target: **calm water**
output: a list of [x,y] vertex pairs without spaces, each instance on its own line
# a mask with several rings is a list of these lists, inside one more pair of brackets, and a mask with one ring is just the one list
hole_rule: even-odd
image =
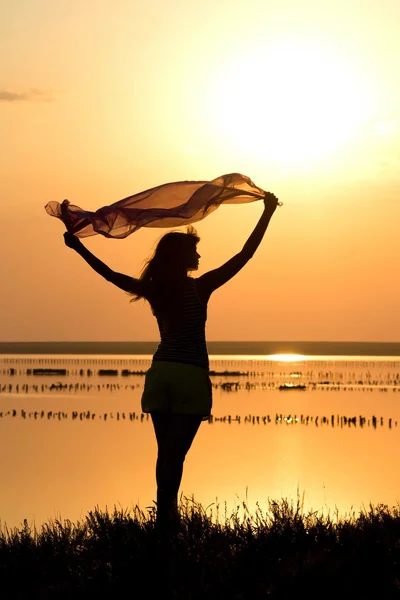
[[[397,504],[400,500],[400,357],[298,357],[292,362],[256,356],[212,356],[211,363],[214,401],[212,422],[203,422],[186,459],[181,491],[215,511],[217,503],[223,516],[226,502],[228,513],[244,501],[254,511],[257,502],[263,510],[268,499],[293,498],[304,495],[304,509],[348,513],[373,503]],[[112,508],[115,504],[127,508],[137,504],[145,511],[155,498],[155,474],[156,444],[151,422],[139,409],[144,375],[122,375],[122,371],[145,371],[150,364],[151,356],[0,356],[0,442],[2,453],[0,476],[3,483],[0,501],[0,520],[10,526],[19,525],[24,518],[39,525],[50,518],[81,519],[95,506]],[[56,374],[35,374],[34,369],[66,369]],[[118,374],[100,375],[99,370],[113,369]]]

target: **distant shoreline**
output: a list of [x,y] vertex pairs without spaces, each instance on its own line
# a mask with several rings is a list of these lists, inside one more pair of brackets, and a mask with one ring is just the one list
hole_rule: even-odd
[[[400,356],[400,342],[321,342],[299,341],[287,342],[265,341],[211,341],[207,343],[209,355],[249,355],[298,354],[316,356]],[[0,342],[0,354],[13,355],[17,354],[42,355],[52,354],[57,355],[67,354],[78,355],[153,355],[159,343],[155,341],[141,342],[51,342],[42,342]]]

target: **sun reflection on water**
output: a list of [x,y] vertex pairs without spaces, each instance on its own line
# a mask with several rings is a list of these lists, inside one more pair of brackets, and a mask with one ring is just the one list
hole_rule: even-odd
[[305,355],[297,354],[284,353],[280,354],[276,354],[270,355],[267,357],[271,360],[279,362],[297,362],[310,359],[309,358],[309,357]]

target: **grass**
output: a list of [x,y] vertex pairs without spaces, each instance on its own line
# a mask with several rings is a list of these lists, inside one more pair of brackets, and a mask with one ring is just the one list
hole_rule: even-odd
[[390,599],[400,597],[400,505],[390,509],[386,505],[370,506],[368,510],[342,518],[314,512],[304,513],[301,501],[269,501],[269,510],[262,512],[259,506],[254,514],[250,515],[244,502],[228,517],[226,509],[222,520],[216,505],[216,514],[210,509],[208,514],[194,499],[180,499],[181,531],[173,536],[161,536],[155,526],[155,507],[150,507],[146,516],[137,506],[131,511],[114,508],[113,512],[92,510],[82,522],[51,521],[38,531],[25,521],[22,527],[9,529],[4,525],[0,532],[0,594],[3,599],[20,599],[107,598],[125,596],[154,598],[237,600],[241,599],[282,598],[305,595],[309,598],[351,598],[357,600],[368,598]]

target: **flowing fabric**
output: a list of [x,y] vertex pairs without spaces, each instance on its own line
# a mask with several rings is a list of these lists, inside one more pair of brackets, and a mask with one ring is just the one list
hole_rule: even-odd
[[99,209],[94,212],[84,210],[66,200],[61,203],[52,200],[45,207],[47,213],[62,220],[68,231],[81,238],[99,234],[112,238],[125,238],[142,227],[157,227],[161,228],[176,227],[193,223],[203,219],[222,204],[247,203],[263,199],[269,194],[258,187],[246,176],[236,173],[221,176],[211,181],[184,181],[164,184],[136,194]]

